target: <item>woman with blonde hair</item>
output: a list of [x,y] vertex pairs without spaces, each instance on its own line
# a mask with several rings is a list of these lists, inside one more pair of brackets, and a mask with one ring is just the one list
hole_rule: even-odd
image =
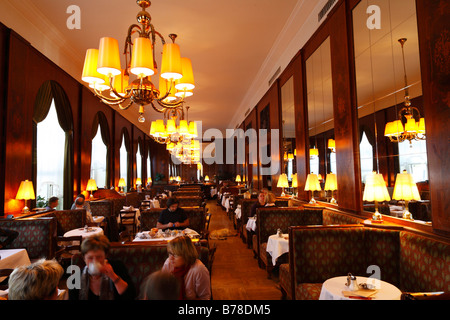
[[265,207],[274,206],[275,206],[275,204],[276,198],[274,194],[270,192],[268,192],[267,194],[266,192],[265,201]]
[[17,268],[11,273],[8,284],[8,300],[58,300],[58,284],[64,272],[63,268],[54,260],[48,260],[42,259],[28,266],[22,266]]
[[198,253],[190,238],[186,236],[182,236],[171,240],[168,244],[167,249],[169,256],[165,262],[162,271],[171,273],[181,281],[180,299],[193,300],[210,300],[211,298],[210,275],[208,270],[202,262],[198,258]]

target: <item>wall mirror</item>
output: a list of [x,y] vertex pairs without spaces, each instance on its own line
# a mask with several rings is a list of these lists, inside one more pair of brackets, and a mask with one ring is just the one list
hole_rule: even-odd
[[[352,10],[356,85],[360,147],[360,157],[363,199],[363,206],[365,211],[375,211],[377,206],[380,213],[400,218],[409,219],[424,223],[431,224],[431,205],[429,199],[428,167],[427,160],[422,92],[415,0],[381,0],[373,1],[363,0]],[[379,201],[368,201],[369,197],[364,194],[365,188],[373,182],[370,178],[372,172],[381,174],[390,196],[380,197]],[[378,5],[380,13],[379,29],[369,29],[367,22],[370,16],[366,12],[369,5]],[[411,195],[399,192],[404,177],[400,173],[407,173],[408,187],[413,190],[418,187]],[[408,208],[411,215],[406,215]]]
[[295,124],[294,95],[294,85],[293,76],[291,76],[281,88],[281,115],[282,135],[281,144],[282,168],[281,172],[286,174],[289,182],[292,183],[293,174],[297,172],[295,159],[296,155]]
[[306,61],[307,112],[308,116],[309,156],[310,160],[309,164],[310,170],[310,174],[314,174],[318,177],[320,188],[309,184],[308,179],[306,184],[315,195],[315,200],[335,204],[337,203],[337,184],[336,177],[338,173],[336,166],[336,151],[334,136],[333,92],[332,85],[331,53],[330,48],[330,40],[329,36],[320,46]]

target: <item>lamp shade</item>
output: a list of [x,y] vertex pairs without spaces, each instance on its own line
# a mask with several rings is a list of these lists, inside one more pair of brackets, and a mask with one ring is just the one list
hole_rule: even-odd
[[100,40],[97,70],[100,74],[107,76],[115,76],[120,74],[121,72],[120,58],[118,42],[116,39],[109,37],[104,37],[100,39]]
[[204,179],[205,181],[209,181],[210,180],[208,175],[206,175]]
[[292,188],[297,188],[298,186],[298,184],[297,173],[296,173],[292,175]]
[[328,142],[328,148],[332,150],[333,151],[334,151],[336,147],[335,142],[335,140],[333,139],[329,139]]
[[193,73],[191,60],[188,58],[181,58],[182,72],[182,78],[176,81],[176,86],[175,84],[176,89],[181,91],[188,90],[193,90],[195,87],[195,85]]
[[174,95],[176,94],[176,90],[175,86],[161,76],[159,79],[159,89],[160,95],[159,93],[159,98],[163,98],[167,93],[170,90],[169,94],[167,96],[164,100],[164,102],[172,102],[176,100],[178,98]]
[[193,138],[197,138],[198,136],[198,134],[197,123],[193,121],[192,121],[190,122],[189,123],[189,135]]
[[[125,70],[122,70],[121,74],[118,75],[114,77],[113,83],[113,87],[120,96],[125,96],[126,94],[126,90],[129,84],[129,76],[125,74]],[[111,92],[111,96],[115,98],[117,98],[114,92]]]
[[183,75],[182,74],[182,65],[181,61],[180,48],[177,44],[173,43],[166,43],[163,47],[163,53],[161,67],[161,77],[168,80],[174,80],[181,79]]
[[180,182],[181,181],[181,177],[179,176],[177,176],[176,179],[177,182]]
[[241,182],[241,176],[239,175],[237,175],[235,181],[237,182]]
[[409,133],[417,133],[418,129],[418,124],[413,117],[409,118],[408,118],[406,123],[405,126],[405,131]]
[[126,185],[125,179],[124,178],[120,178],[119,180],[118,187],[125,187]]
[[83,68],[82,75],[82,81],[92,84],[94,83],[101,84],[105,82],[104,77],[104,75],[100,74],[97,70],[98,59],[99,51],[98,49],[87,49]]
[[397,174],[393,195],[393,199],[398,200],[403,200],[407,201],[414,200],[421,200],[419,192],[416,184],[413,179],[412,175],[404,171],[403,173]]
[[395,120],[397,121],[390,122],[386,124],[385,131],[385,136],[389,137],[390,136],[396,136],[400,135],[404,132],[404,128],[402,122],[399,120]]
[[88,191],[93,191],[97,190],[97,187],[95,179],[89,179],[86,189]]
[[136,178],[136,185],[142,185],[142,181],[141,178]]
[[321,189],[318,177],[316,174],[308,174],[307,179],[305,185],[305,191],[321,191]]
[[167,133],[169,134],[173,134],[177,132],[175,121],[174,119],[168,119],[167,122]]
[[289,184],[288,182],[287,175],[283,173],[283,174],[280,175],[277,183],[277,187],[280,188],[289,188]]
[[337,179],[336,174],[330,173],[328,175],[327,173],[326,180],[324,190],[329,191],[333,191],[337,190]]
[[366,180],[364,192],[363,196],[363,200],[371,202],[374,201],[389,201],[391,200],[384,180],[382,175],[375,172],[372,172],[366,176]]
[[418,129],[418,133],[424,134],[426,133],[425,126],[425,120],[424,118],[420,118]]
[[187,120],[180,120],[179,127],[179,133],[183,135],[188,135],[189,133],[189,129],[188,125]]
[[18,200],[26,200],[35,199],[35,195],[33,185],[31,181],[26,180],[21,182],[17,193],[16,198]]
[[134,39],[133,44],[133,49],[130,67],[130,72],[136,75],[141,78],[155,74],[155,70],[154,66],[152,44],[149,38],[139,37]]
[[310,149],[310,157],[318,157],[319,155],[319,150],[314,147],[315,148]]
[[147,180],[147,184],[152,183],[152,179],[150,176]]

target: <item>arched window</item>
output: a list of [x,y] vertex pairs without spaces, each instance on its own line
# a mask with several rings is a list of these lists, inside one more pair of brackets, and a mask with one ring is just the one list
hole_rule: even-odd
[[92,141],[91,164],[90,177],[95,180],[98,188],[105,188],[107,185],[107,181],[106,177],[107,171],[107,147],[104,143],[101,136],[101,129],[99,124],[97,133]]
[[[139,139],[137,144],[136,159],[136,178],[138,178],[142,179],[142,159],[141,144],[141,140]],[[144,183],[144,181],[141,182]]]
[[90,177],[95,179],[98,188],[109,188],[110,184],[109,163],[110,132],[108,123],[105,114],[102,112],[98,112],[94,118],[91,134],[92,143],[91,156],[91,172]]
[[74,157],[73,144],[73,123],[72,110],[68,99],[64,91],[60,85],[54,81],[46,81],[39,89],[35,100],[33,116],[33,179],[35,183],[37,196],[41,196],[47,200],[52,196],[58,196],[60,200],[57,208],[66,209],[70,208],[73,201],[73,161]]
[[126,191],[129,185],[128,182],[128,154],[127,149],[125,143],[125,135],[122,135],[122,140],[120,150],[120,178],[122,178],[125,180],[126,186],[124,189]]
[[36,197],[44,198],[46,201],[55,196],[59,198],[59,202],[57,208],[59,210],[63,209],[64,175],[64,156],[65,134],[59,124],[56,110],[53,99],[51,106],[46,118],[37,125],[36,150],[37,165],[36,180],[36,189],[37,193]]
[[150,148],[148,148],[147,163],[147,179],[150,178],[152,178],[153,181],[153,178],[151,172],[151,157]]
[[365,131],[363,131],[362,140],[361,138],[360,147],[360,153],[361,171],[361,175],[363,183],[365,183],[366,177],[369,173],[373,172],[373,147],[371,143],[369,141]]

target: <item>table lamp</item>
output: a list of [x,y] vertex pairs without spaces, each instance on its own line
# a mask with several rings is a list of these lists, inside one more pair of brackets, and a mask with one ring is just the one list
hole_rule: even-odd
[[150,185],[152,184],[152,180],[150,176],[147,180],[147,185],[151,184]]
[[367,175],[363,197],[364,201],[374,202],[375,206],[375,212],[372,217],[372,220],[377,221],[382,221],[382,217],[378,210],[378,201],[390,201],[390,197],[384,180],[382,175],[375,172],[373,172]]
[[283,173],[279,177],[277,185],[278,188],[282,188],[282,192],[281,195],[282,197],[285,196],[284,188],[289,188],[289,184],[288,182],[287,175]]
[[96,191],[97,190],[97,186],[95,180],[96,179],[89,179],[86,189],[86,190],[90,192],[90,198],[93,198],[93,191]]
[[125,179],[124,178],[120,178],[119,181],[118,186],[123,194],[123,190],[125,189],[123,189],[126,185]]
[[237,175],[235,181],[238,183],[242,182],[241,181],[241,176],[239,175]]
[[136,185],[142,185],[142,181],[141,178],[136,178]]
[[330,201],[330,203],[335,204],[337,204],[337,202],[333,195],[333,193],[336,189],[337,191],[337,178],[335,174],[331,173],[329,173],[328,175],[327,173],[326,180],[324,190],[327,191],[331,191],[331,194],[332,198]]
[[27,200],[35,199],[35,195],[32,182],[27,180],[21,182],[17,193],[16,198],[18,200],[25,200],[25,205],[23,209],[22,208],[22,213],[27,213],[31,210],[27,207]]
[[205,182],[208,182],[210,180],[208,175],[206,175],[204,179]]
[[309,203],[312,204],[316,204],[316,200],[314,198],[314,191],[321,191],[321,189],[318,176],[315,174],[308,174],[307,179],[305,185],[305,191],[311,191],[312,195],[312,197]]
[[413,179],[412,175],[408,173],[404,169],[403,173],[397,174],[393,195],[393,199],[398,200],[405,200],[405,210],[403,214],[403,219],[413,220],[412,214],[409,211],[408,205],[410,200],[421,200],[419,192],[416,184]]
[[292,175],[292,187],[294,190],[292,197],[293,198],[298,196],[299,195],[295,192],[296,190],[294,189],[298,188],[298,182],[297,173],[296,173]]

